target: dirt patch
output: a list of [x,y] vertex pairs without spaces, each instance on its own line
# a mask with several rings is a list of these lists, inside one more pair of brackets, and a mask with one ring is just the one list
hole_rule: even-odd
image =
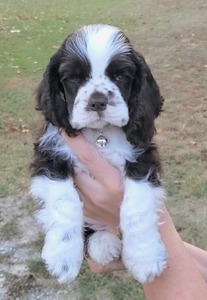
[[46,269],[40,256],[42,246],[43,242],[43,238],[33,217],[34,207],[32,201],[26,197],[9,197],[0,199],[1,208],[0,221],[1,221],[0,226],[1,237],[0,246],[0,299],[8,300],[19,299],[70,299],[74,300],[79,299],[78,291],[74,289],[75,284],[68,287],[62,286],[57,283],[56,280],[52,280]]

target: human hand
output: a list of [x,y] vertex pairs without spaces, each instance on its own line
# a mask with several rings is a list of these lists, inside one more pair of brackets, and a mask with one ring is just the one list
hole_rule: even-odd
[[125,268],[121,260],[116,260],[111,262],[106,265],[100,265],[92,260],[93,259],[87,258],[88,263],[90,268],[92,272],[98,274],[102,274],[109,273],[115,271],[124,270]]
[[71,149],[85,166],[91,176],[84,172],[78,173],[74,178],[77,190],[84,203],[84,214],[85,216],[96,220],[108,226],[111,230],[116,232],[116,228],[119,224],[119,212],[121,203],[123,196],[123,190],[121,174],[118,169],[114,167],[105,159],[101,155],[94,146],[87,142],[81,134],[74,138],[70,138],[63,130],[62,136]]
[[[94,219],[106,225],[110,231],[117,233],[117,227],[119,224],[119,212],[121,203],[123,196],[123,189],[121,175],[119,171],[106,160],[102,156],[97,150],[97,149],[87,142],[81,134],[75,138],[71,138],[64,132],[62,132],[62,137],[79,159],[85,166],[89,172],[91,176],[84,172],[75,175],[74,180],[77,190],[84,203],[84,216]],[[92,272],[97,273],[108,273],[117,270],[121,270],[125,268],[121,260],[111,262],[104,266],[100,265],[89,258],[86,259]]]

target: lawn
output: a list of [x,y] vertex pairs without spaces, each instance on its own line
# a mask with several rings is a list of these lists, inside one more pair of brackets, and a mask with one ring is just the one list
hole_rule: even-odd
[[1,0],[0,5],[0,116],[0,227],[0,299],[65,299],[144,300],[141,286],[125,272],[118,272],[107,275],[93,275],[85,263],[77,281],[70,286],[60,285],[48,274],[40,258],[41,249],[43,238],[33,219],[34,205],[28,196],[29,174],[29,165],[31,161],[33,143],[41,118],[35,110],[34,93],[50,57],[71,31],[85,24],[96,23],[107,23],[119,26],[129,37],[132,43],[145,57],[148,62],[165,98],[164,111],[157,122],[157,132],[156,141],[159,146],[164,168],[163,183],[168,193],[167,204],[177,228],[183,239],[206,249],[207,215],[207,142],[206,134],[207,124],[207,88],[206,84],[207,68],[206,52],[207,46],[206,26],[207,14],[207,6],[204,0],[157,1],[131,0],[124,1],[66,0],[55,1],[35,0]]

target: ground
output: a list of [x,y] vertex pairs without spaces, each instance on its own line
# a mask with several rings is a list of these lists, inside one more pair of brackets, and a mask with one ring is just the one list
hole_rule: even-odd
[[83,24],[96,23],[109,23],[119,26],[129,37],[132,43],[145,57],[159,85],[165,99],[164,110],[157,121],[157,130],[156,141],[159,147],[163,163],[163,183],[167,192],[166,204],[177,228],[183,239],[207,250],[206,238],[207,226],[207,141],[206,137],[207,123],[207,88],[206,84],[207,72],[207,37],[206,33],[207,5],[205,0],[196,0],[122,1],[85,1],[81,0],[39,1],[19,0],[7,1],[3,0],[0,4],[0,29],[2,42],[0,46],[0,147],[1,151],[0,164],[0,299],[21,299],[30,300],[34,299],[127,300],[144,299],[141,287],[125,271],[107,275],[93,275],[85,263],[77,281],[71,285],[60,285],[48,274],[40,257],[43,237],[33,217],[35,205],[28,195],[29,177],[29,166],[32,155],[32,143],[40,118],[34,109],[34,92],[49,58],[69,32]]

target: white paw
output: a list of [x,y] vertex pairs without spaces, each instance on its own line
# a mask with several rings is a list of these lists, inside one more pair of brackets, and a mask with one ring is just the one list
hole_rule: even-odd
[[155,277],[159,276],[166,267],[167,263],[167,253],[164,245],[161,240],[155,245],[149,245],[149,248],[143,249],[139,247],[133,249],[132,245],[127,246],[123,251],[122,257],[124,264],[135,279],[142,283],[154,281]]
[[57,278],[60,283],[69,283],[75,280],[79,273],[83,259],[83,241],[82,237],[77,237],[69,240],[65,239],[57,241],[56,243],[47,236],[45,245],[44,245],[42,253],[42,257],[46,263],[48,271]]
[[121,253],[122,245],[122,244],[119,238],[113,234],[109,232],[105,231],[98,231],[91,235],[88,241],[88,252],[90,256],[93,260],[99,264],[104,265],[108,264],[110,262],[119,258]]

